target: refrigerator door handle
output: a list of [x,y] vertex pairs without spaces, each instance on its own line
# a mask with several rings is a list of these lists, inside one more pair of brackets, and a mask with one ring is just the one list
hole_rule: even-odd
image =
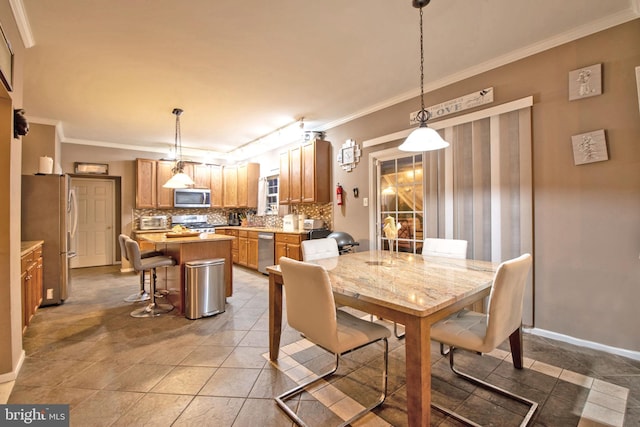
[[72,223],[70,233],[70,237],[73,238],[77,230],[78,218],[78,206],[77,202],[76,193],[73,188],[69,190],[69,209],[68,209],[72,219]]

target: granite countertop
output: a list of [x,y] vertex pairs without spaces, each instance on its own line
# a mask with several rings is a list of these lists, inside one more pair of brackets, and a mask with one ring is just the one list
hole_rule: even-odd
[[44,244],[44,240],[37,240],[35,241],[22,241],[21,244],[21,256],[23,256],[34,249],[38,246]]
[[235,237],[221,234],[207,233],[202,233],[195,235],[189,235],[192,233],[185,233],[185,236],[167,237],[167,233],[163,232],[158,232],[154,233],[147,233],[141,236],[142,239],[148,241],[155,243],[192,243],[207,242],[226,241],[235,239]]

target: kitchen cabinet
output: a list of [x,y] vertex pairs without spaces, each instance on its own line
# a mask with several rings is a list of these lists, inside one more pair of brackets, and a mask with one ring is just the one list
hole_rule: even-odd
[[39,244],[21,256],[21,274],[22,296],[22,327],[23,333],[25,332],[42,301],[43,297],[43,269],[42,244]]
[[250,230],[238,230],[238,264],[250,268],[258,270],[258,232]]
[[302,147],[301,171],[302,187],[302,203],[327,203],[331,201],[330,174],[330,157],[331,144],[327,141],[317,139],[303,144]]
[[224,207],[237,207],[238,203],[237,190],[237,166],[225,166],[223,176],[224,181],[224,185],[223,203]]
[[311,203],[327,203],[331,201],[330,173],[331,159],[331,145],[328,141],[315,139],[280,154],[280,169],[279,204]]
[[196,163],[198,164],[193,164],[193,172],[194,188],[202,188],[211,189],[211,177],[212,173],[209,165]]
[[235,265],[239,263],[239,230],[235,229],[226,229],[224,230],[220,230],[226,235],[235,237],[235,238],[232,242],[232,261]]
[[173,189],[169,188],[164,188],[163,185],[174,175],[172,170],[175,166],[175,162],[171,161],[167,161],[159,160],[156,167],[157,173],[157,199],[156,208],[173,208]]
[[258,188],[259,171],[260,165],[257,163],[248,163],[243,165],[227,166],[224,167],[223,177],[224,181],[223,202],[224,207],[245,208],[257,208]]
[[157,160],[141,159],[136,159],[136,208],[142,209],[145,208],[155,208],[157,204],[157,173],[156,169],[157,165]]
[[280,257],[285,256],[297,260],[302,260],[301,246],[301,242],[307,239],[307,234],[275,233],[275,262],[279,263]]
[[219,208],[223,207],[223,167],[219,165],[211,165],[210,168],[211,195],[211,208]]

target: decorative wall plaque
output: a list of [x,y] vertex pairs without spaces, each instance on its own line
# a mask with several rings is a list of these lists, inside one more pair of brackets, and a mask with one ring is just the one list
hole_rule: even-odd
[[586,67],[569,72],[569,101],[573,100],[585,98],[602,94],[602,64],[597,64]]
[[350,139],[343,144],[341,149],[338,150],[337,161],[343,169],[349,172],[354,168],[359,161],[361,155],[361,151],[359,147],[354,140]]
[[574,159],[574,164],[577,165],[608,160],[608,155],[604,129],[572,136],[572,140]]

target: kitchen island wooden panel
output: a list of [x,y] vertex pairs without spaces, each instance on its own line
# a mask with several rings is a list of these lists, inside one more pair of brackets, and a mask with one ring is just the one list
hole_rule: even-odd
[[225,259],[225,288],[227,298],[233,295],[232,244],[236,237],[219,234],[203,233],[198,236],[182,237],[167,237],[165,233],[146,233],[139,235],[140,239],[153,243],[156,249],[175,259],[178,264],[174,267],[166,268],[166,275],[158,270],[158,284],[160,288],[163,280],[166,284],[166,288],[169,292],[168,298],[180,314],[184,314],[186,285],[184,264],[191,261],[219,258]]

